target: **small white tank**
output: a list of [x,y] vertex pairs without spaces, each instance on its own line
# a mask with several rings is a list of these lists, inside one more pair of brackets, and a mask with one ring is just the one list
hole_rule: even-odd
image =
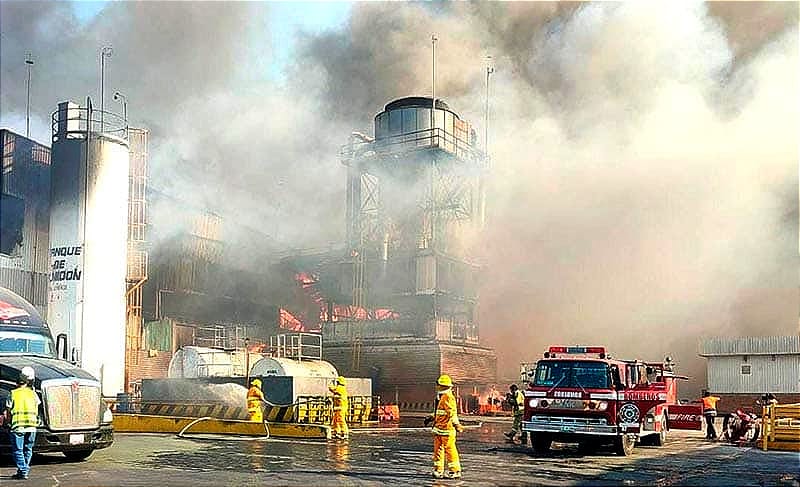
[[254,364],[250,372],[250,376],[278,376],[301,377],[309,377],[329,379],[334,379],[338,376],[338,372],[332,364],[326,361],[318,360],[305,360],[301,361],[292,359],[276,357],[265,357]]
[[[244,376],[246,369],[246,358],[244,353],[230,352],[211,348],[191,346],[185,346],[175,352],[169,364],[168,377],[173,378],[223,377]],[[261,360],[262,355],[250,352],[250,365]]]

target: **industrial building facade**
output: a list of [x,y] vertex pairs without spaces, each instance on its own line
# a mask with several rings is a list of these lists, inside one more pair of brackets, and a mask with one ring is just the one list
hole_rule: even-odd
[[0,283],[33,304],[44,317],[47,311],[47,290],[50,265],[49,250],[50,176],[51,152],[49,147],[5,129],[0,129],[0,140],[2,147],[2,168],[0,174],[0,210],[2,217],[0,224]]
[[738,407],[751,407],[760,396],[766,393],[773,393],[781,403],[800,402],[800,335],[788,336],[738,337],[717,337],[707,339],[701,342],[699,355],[707,359],[708,390],[723,399],[718,407],[723,411],[729,411]]

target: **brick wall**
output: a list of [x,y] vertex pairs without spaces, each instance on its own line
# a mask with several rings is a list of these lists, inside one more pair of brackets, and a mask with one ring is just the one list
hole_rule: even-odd
[[129,371],[129,382],[141,381],[141,379],[160,378],[167,378],[169,364],[172,357],[172,352],[158,351],[156,356],[150,357],[148,350],[139,350],[136,365],[133,365]]

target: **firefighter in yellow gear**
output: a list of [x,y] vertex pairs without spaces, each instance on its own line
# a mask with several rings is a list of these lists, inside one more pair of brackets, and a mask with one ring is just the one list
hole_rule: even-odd
[[512,384],[506,398],[512,409],[513,421],[511,431],[503,434],[508,438],[509,442],[514,442],[515,436],[521,433],[521,441],[524,446],[527,442],[527,432],[522,431],[521,428],[524,410],[524,395],[516,384]]
[[[449,375],[441,375],[437,381],[437,404],[435,412],[425,420],[425,425],[433,424],[432,431],[434,436],[433,457],[433,478],[461,478],[461,467],[459,455],[456,446],[456,432],[462,432],[463,428],[460,424],[457,412],[456,400],[452,391],[453,383]],[[448,469],[445,474],[445,461]]]
[[253,379],[251,382],[251,386],[247,393],[247,407],[249,415],[249,420],[255,422],[263,423],[263,416],[262,403],[266,400],[261,389],[262,384],[260,379]]
[[349,410],[349,402],[346,387],[346,379],[340,375],[336,380],[334,384],[328,387],[333,396],[333,407],[331,423],[333,437],[339,439],[347,439],[349,435],[349,431],[346,419],[347,414]]

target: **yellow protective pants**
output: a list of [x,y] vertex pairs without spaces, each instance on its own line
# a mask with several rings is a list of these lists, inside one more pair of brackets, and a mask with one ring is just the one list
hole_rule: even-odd
[[461,468],[459,455],[456,446],[456,438],[455,434],[447,435],[436,435],[435,433],[434,438],[433,458],[434,470],[443,474],[446,460],[448,472],[460,472]]
[[345,420],[344,415],[342,410],[334,410],[332,415],[331,426],[333,435],[336,436],[348,437],[349,433],[348,425]]
[[252,422],[256,422],[263,423],[263,415],[262,410],[260,407],[257,409],[248,410],[249,416],[249,420]]

